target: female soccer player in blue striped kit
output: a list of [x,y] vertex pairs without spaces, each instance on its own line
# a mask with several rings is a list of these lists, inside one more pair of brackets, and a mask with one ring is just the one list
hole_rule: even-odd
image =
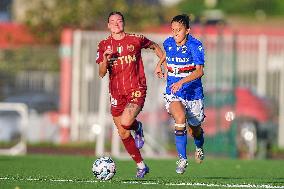
[[[204,50],[201,42],[189,34],[190,30],[190,21],[188,16],[184,14],[173,17],[171,22],[172,36],[166,39],[163,44],[166,53],[164,66],[166,67],[167,75],[166,74],[167,82],[166,91],[164,95],[164,98],[166,102],[166,107],[169,113],[173,118],[175,122],[175,137],[176,147],[179,158],[177,162],[176,172],[180,174],[184,173],[188,164],[186,148],[187,144],[187,125],[189,132],[194,139],[194,142],[196,146],[195,158],[198,163],[201,163],[204,158],[203,146],[204,142],[203,132],[201,125],[205,117],[204,113],[203,98],[204,98],[201,78],[204,74],[203,68],[204,66]],[[162,63],[156,65],[155,73],[158,77],[162,78],[164,75],[162,71]]]

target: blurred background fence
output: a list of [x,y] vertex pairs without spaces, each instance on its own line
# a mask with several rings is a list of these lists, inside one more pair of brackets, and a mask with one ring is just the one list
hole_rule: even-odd
[[[170,32],[170,23],[173,16],[183,13],[190,15],[192,25],[191,32],[203,42],[206,52],[206,64],[203,79],[205,93],[206,119],[203,125],[206,135],[206,144],[205,149],[207,154],[249,158],[263,158],[271,155],[270,150],[274,147],[274,152],[284,147],[284,105],[284,47],[283,30],[284,2],[280,0],[249,0],[243,1],[233,0],[229,1],[217,0],[149,0],[145,1],[135,0],[131,1],[91,0],[70,1],[58,0],[32,0],[28,3],[24,0],[0,0],[0,7],[0,147],[12,144],[16,150],[23,151],[23,144],[29,143],[30,147],[37,143],[47,142],[48,145],[59,144],[74,145],[87,143],[97,155],[110,153],[114,156],[121,156],[122,149],[109,112],[108,78],[99,79],[97,66],[95,62],[98,42],[107,36],[107,32],[97,32],[106,29],[106,20],[108,13],[114,10],[123,11],[127,22],[125,30],[141,32],[161,45]],[[150,50],[144,50],[143,55],[148,82],[148,94],[143,112],[139,116],[145,126],[147,143],[144,149],[145,156],[166,156],[175,153],[172,120],[165,110],[162,95],[166,83],[154,77],[153,72],[157,60]],[[190,140],[190,152],[195,147]]]
[[54,118],[53,113],[58,111],[59,79],[59,73],[53,69],[58,67],[59,58],[58,47],[54,46],[24,46],[26,47],[12,48],[6,48],[0,49],[0,78],[0,98],[1,102],[0,119],[0,144],[11,148],[11,150],[6,149],[2,152],[15,154],[25,152],[26,147],[22,146],[28,142],[33,143],[48,141],[58,143],[60,134],[57,122]]
[[[205,148],[208,153],[235,157],[242,156],[249,158],[260,157],[266,157],[272,145],[277,143],[277,137],[278,125],[283,123],[282,117],[283,113],[283,82],[284,38],[274,36],[225,34],[220,33],[216,35],[208,34],[195,34],[202,40],[206,50],[206,60],[205,73],[203,80],[205,93],[206,119],[204,125],[206,136],[206,144]],[[60,73],[53,71],[47,65],[57,65],[63,50],[59,51],[58,47],[51,46],[47,47],[32,46],[21,49],[1,49],[1,98],[3,102],[14,102],[27,104],[29,108],[29,123],[24,132],[25,137],[28,142],[50,142],[59,143],[62,132],[60,125],[59,98],[60,85],[65,82],[70,82],[70,97],[70,141],[77,142],[96,142],[96,154],[103,154],[107,151],[116,156],[121,156],[121,145],[112,121],[109,111],[108,78],[100,79],[98,75],[98,67],[95,62],[98,42],[106,37],[109,33],[76,30],[72,34],[72,41],[70,54],[72,69],[70,76],[71,80],[67,81],[59,77]],[[139,116],[145,126],[146,136],[146,145],[144,149],[145,156],[169,155],[174,148],[173,124],[172,120],[165,110],[162,94],[165,86],[165,81],[155,78],[153,72],[157,59],[149,50],[143,50],[143,55],[148,86],[148,93],[143,111]],[[162,35],[146,33],[145,36],[161,45],[168,35]],[[19,135],[20,129],[14,133],[10,132],[7,136],[1,135],[0,141],[11,140],[15,136]],[[3,132],[6,128],[2,118],[1,126]],[[39,69],[29,69],[34,63]],[[193,150],[193,143],[190,143],[190,150]]]
[[[203,35],[199,36],[204,43],[206,51],[206,60],[205,75],[203,79],[206,96],[205,100],[206,112],[207,117],[204,126],[207,140],[206,151],[217,154],[221,154],[234,156],[243,154],[249,157],[254,157],[258,151],[266,151],[275,140],[281,107],[280,92],[281,88],[280,77],[283,72],[283,58],[284,42],[282,37],[235,35],[237,34],[223,35]],[[104,154],[104,144],[113,142],[112,149],[113,154],[119,153],[119,139],[116,134],[109,112],[107,79],[100,79],[98,75],[98,67],[95,62],[98,42],[106,37],[107,33],[99,32],[75,31],[74,35],[73,52],[72,92],[71,119],[71,136],[73,141],[89,139],[93,131],[92,139],[97,138],[97,154]],[[165,155],[169,146],[173,144],[172,121],[165,111],[162,95],[166,83],[155,78],[153,72],[157,60],[153,54],[146,50],[143,55],[148,86],[148,93],[144,109],[140,116],[145,126],[147,145],[144,152],[149,155],[154,155],[158,154]],[[167,35],[146,34],[146,36],[161,45]]]
[[17,93],[30,92],[32,91],[37,92],[48,93],[58,95],[59,84],[58,71],[55,70],[58,66],[59,58],[58,47],[54,46],[23,46],[25,47],[13,48],[6,48],[0,49],[1,71],[1,91],[0,96],[3,97],[12,95],[16,95]]

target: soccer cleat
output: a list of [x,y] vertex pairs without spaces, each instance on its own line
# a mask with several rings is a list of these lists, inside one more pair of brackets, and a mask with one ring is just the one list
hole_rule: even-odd
[[137,148],[140,149],[143,147],[145,141],[143,131],[142,124],[139,120],[138,123],[138,128],[135,132],[134,130],[135,136],[135,143]]
[[176,162],[177,166],[176,169],[176,173],[181,174],[183,174],[184,173],[186,168],[188,164],[187,159],[182,159],[184,158],[180,159]]
[[204,159],[205,158],[203,148],[198,148],[196,147],[195,155],[195,159],[197,163],[202,163],[202,162]]
[[136,177],[139,178],[144,178],[144,177],[148,172],[149,174],[149,168],[146,164],[146,167],[142,169],[137,168],[137,170]]

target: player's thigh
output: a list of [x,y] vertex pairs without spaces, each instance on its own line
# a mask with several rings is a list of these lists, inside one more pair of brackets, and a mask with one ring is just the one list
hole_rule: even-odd
[[132,89],[134,90],[130,91],[126,98],[127,100],[127,102],[123,112],[121,116],[122,116],[122,120],[121,118],[122,123],[121,124],[125,126],[130,126],[136,118],[142,109],[143,108],[146,96],[146,89],[142,88],[138,88],[136,89]]
[[204,107],[203,100],[199,99],[201,100],[195,100],[186,102],[187,104],[186,116],[188,124],[188,125],[194,129],[194,127],[198,128],[195,130],[201,130],[197,127],[201,127],[200,126],[204,120],[205,116],[204,111]]
[[123,139],[128,138],[130,135],[130,131],[125,129],[121,126],[121,116],[117,116],[119,117],[113,117],[113,120],[118,131],[119,136]]
[[132,103],[128,103],[130,104],[127,104],[121,116],[121,125],[124,125],[129,126],[133,123],[137,116],[140,112],[142,109],[142,107],[137,104]]
[[185,108],[183,104],[181,103],[183,102],[178,101],[174,101],[170,103],[169,107],[169,111],[172,116],[177,124],[181,124],[185,123]]

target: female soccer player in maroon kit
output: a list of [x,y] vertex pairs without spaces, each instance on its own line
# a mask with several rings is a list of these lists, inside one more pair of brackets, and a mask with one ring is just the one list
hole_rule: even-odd
[[[99,76],[104,77],[108,70],[110,79],[109,87],[111,108],[111,112],[113,119],[126,150],[137,164],[137,171],[136,178],[143,178],[149,171],[149,167],[144,163],[139,149],[144,145],[144,136],[141,122],[137,121],[136,118],[143,107],[146,95],[147,86],[146,85],[146,79],[141,54],[141,49],[146,48],[152,49],[162,62],[163,60],[163,52],[159,46],[142,35],[130,34],[124,32],[124,24],[125,24],[123,15],[119,12],[110,12],[108,19],[108,28],[112,34],[98,44],[97,58],[96,62],[99,64]],[[130,130],[134,130],[135,136],[135,140],[131,134]]]

